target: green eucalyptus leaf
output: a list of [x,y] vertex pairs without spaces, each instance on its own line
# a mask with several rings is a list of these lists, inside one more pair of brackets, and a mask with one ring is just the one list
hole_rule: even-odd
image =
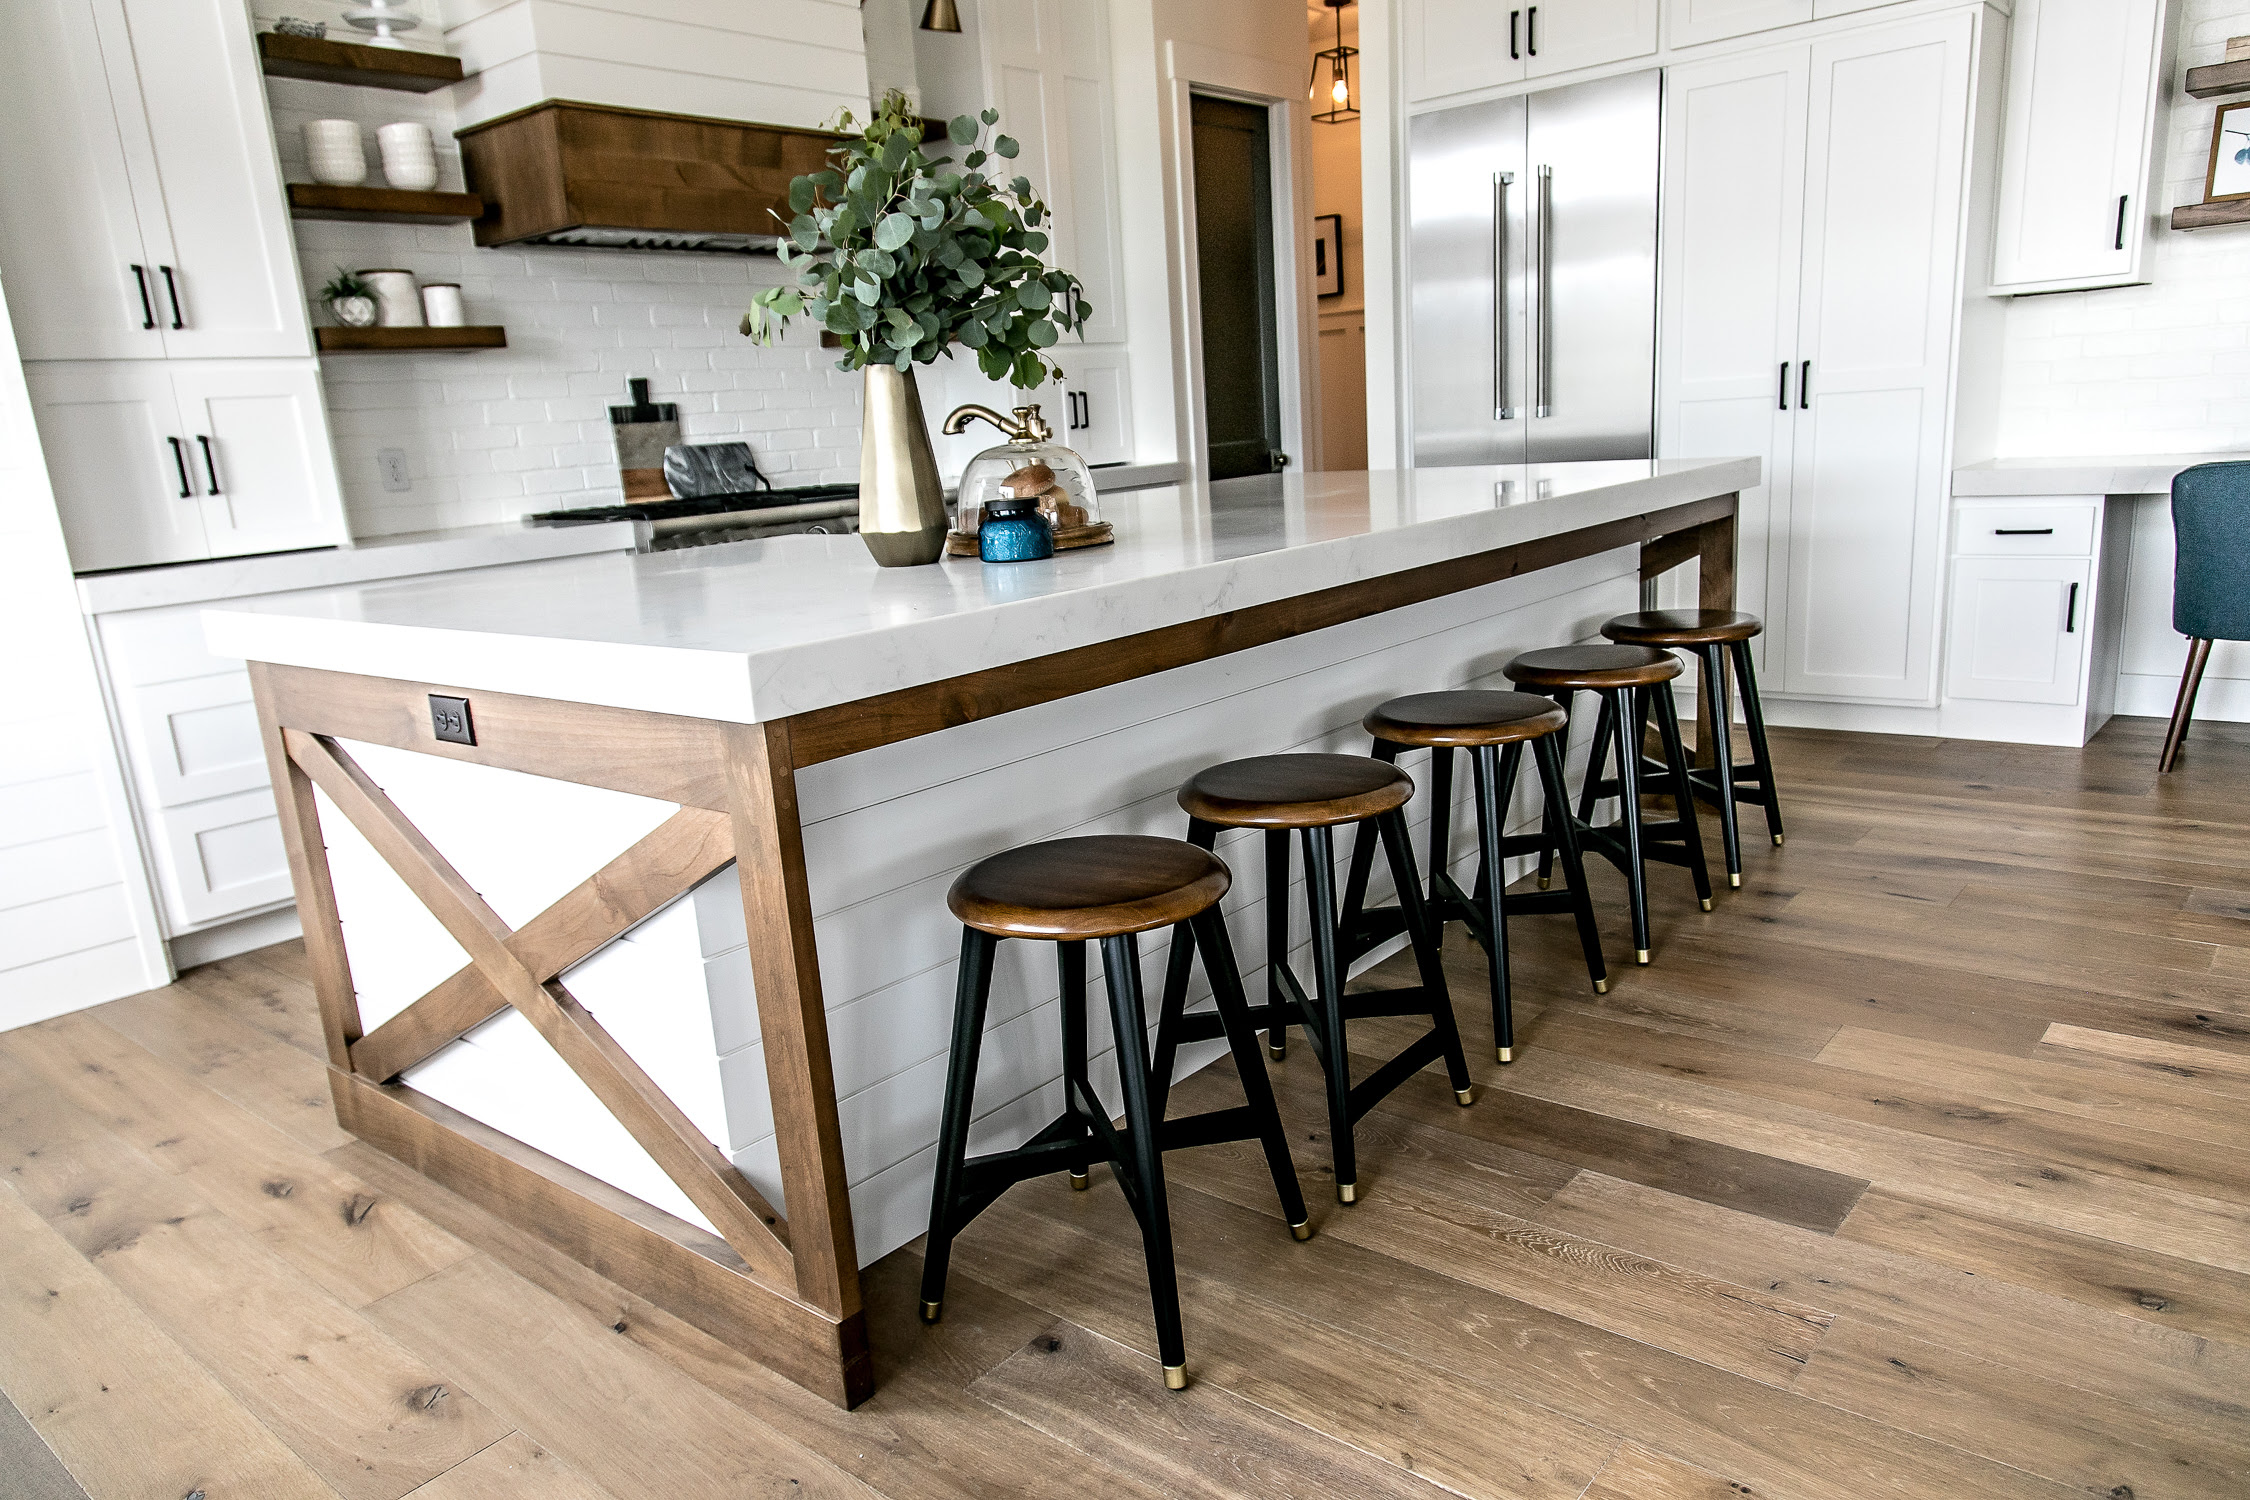
[[821,238],[820,227],[809,214],[799,214],[792,222],[790,227],[791,237],[799,247],[808,252],[816,250],[819,246]]
[[947,129],[949,139],[955,143],[966,145],[973,144],[979,133],[979,126],[976,120],[967,115],[959,115],[949,121]]
[[988,342],[989,336],[982,324],[971,320],[961,328],[958,335],[960,342],[971,349],[982,349]]
[[1035,279],[1024,282],[1015,292],[1017,303],[1027,311],[1037,312],[1046,308],[1051,300],[1051,293],[1044,283]]
[[993,142],[993,150],[1003,158],[1012,159],[1019,154],[1020,146],[1013,138],[1006,135],[998,135]]
[[979,117],[984,125],[989,126],[997,124],[999,117],[997,110],[989,107],[981,111]]
[[815,185],[809,178],[800,176],[793,179],[790,185],[788,196],[791,209],[796,213],[804,213],[812,208],[817,195]]
[[916,228],[914,220],[905,214],[893,213],[884,216],[875,226],[874,237],[875,246],[883,250],[896,250],[907,244],[912,238]]
[[1011,180],[1010,186],[1019,199],[1029,201],[1033,200],[1033,187],[1028,177],[1019,174]]
[[[981,149],[971,151],[964,159],[963,166],[973,173],[977,168],[982,166],[988,158],[987,153]],[[975,179],[981,187],[981,178]]]
[[1036,354],[1026,352],[1017,357],[1011,377],[1011,383],[1021,389],[1031,389],[1043,383],[1045,376],[1045,365]]
[[1041,319],[1029,323],[1026,332],[1028,341],[1034,348],[1045,348],[1053,346],[1059,340],[1059,334],[1051,322]]

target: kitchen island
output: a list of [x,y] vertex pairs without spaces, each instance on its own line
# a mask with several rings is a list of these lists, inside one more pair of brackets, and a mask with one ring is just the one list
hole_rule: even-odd
[[[872,1389],[857,1270],[924,1227],[958,937],[942,897],[960,867],[1015,843],[1079,832],[1184,832],[1171,789],[1214,760],[1302,748],[1365,750],[1359,716],[1385,696],[1489,681],[1515,651],[1589,637],[1607,615],[1638,607],[1641,579],[1696,560],[1705,607],[1732,605],[1736,493],[1759,482],[1755,460],[1680,460],[1289,476],[1147,490],[1104,500],[1118,543],[1037,563],[877,570],[855,537],[795,536],[666,554],[594,557],[277,596],[205,615],[212,650],[249,660],[321,1009],[337,1116],[345,1128],[808,1387],[850,1405]],[[1017,1144],[1051,1116],[1059,1090],[1058,1001],[1039,954],[1003,951],[980,1074],[975,1151]],[[1226,910],[1245,964],[1262,964],[1259,862],[1245,859]],[[1214,1043],[1180,1058],[1186,1072],[1218,1055]]]

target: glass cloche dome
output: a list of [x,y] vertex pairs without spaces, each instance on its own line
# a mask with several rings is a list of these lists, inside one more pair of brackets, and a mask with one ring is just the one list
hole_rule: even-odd
[[979,404],[957,407],[942,424],[945,435],[958,435],[974,420],[985,420],[1006,436],[1007,442],[977,454],[964,468],[958,488],[956,535],[974,538],[987,502],[1000,497],[1002,486],[1022,494],[1037,494],[1060,547],[1086,546],[1111,539],[1108,527],[1101,522],[1095,489],[1088,466],[1076,452],[1056,442],[1036,403],[1015,408],[1009,418]]

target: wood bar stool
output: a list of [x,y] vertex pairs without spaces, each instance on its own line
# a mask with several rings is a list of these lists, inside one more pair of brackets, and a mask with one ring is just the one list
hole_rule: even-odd
[[[1457,1103],[1468,1107],[1475,1099],[1439,956],[1436,930],[1427,919],[1402,809],[1413,793],[1413,781],[1395,766],[1369,757],[1300,752],[1233,761],[1205,769],[1183,786],[1177,799],[1190,816],[1189,843],[1210,850],[1223,826],[1262,831],[1267,875],[1267,1003],[1251,1008],[1252,1023],[1266,1027],[1271,1056],[1285,1056],[1287,1027],[1300,1024],[1324,1070],[1338,1201],[1356,1202],[1355,1120],[1431,1062],[1443,1057]],[[1333,829],[1372,821],[1400,894],[1403,926],[1415,951],[1422,983],[1410,988],[1346,995],[1334,876]],[[1355,1086],[1351,1078],[1346,1023],[1354,1018],[1427,1014],[1431,1029]],[[1158,1073],[1169,1078],[1171,1056],[1181,1042],[1212,1038],[1218,1019],[1208,1013],[1186,1014],[1187,956],[1181,937],[1174,935],[1158,1037]],[[1289,964],[1290,833],[1297,833],[1306,869],[1315,983],[1310,996]]]
[[[1690,767],[1687,775],[1696,795],[1717,805],[1730,887],[1740,887],[1742,866],[1736,804],[1746,802],[1763,806],[1773,845],[1782,845],[1784,834],[1760,700],[1748,642],[1762,631],[1762,622],[1754,615],[1732,611],[1680,609],[1638,612],[1613,618],[1602,627],[1602,635],[1620,643],[1695,651],[1701,664],[1699,694],[1712,728],[1711,767]],[[1732,695],[1728,682],[1727,659],[1730,653],[1739,682],[1752,753],[1750,764],[1740,766],[1733,761],[1731,730]],[[1668,779],[1668,771],[1653,762],[1644,762],[1643,775]]]
[[[1367,715],[1362,724],[1375,740],[1374,756],[1391,763],[1405,747],[1430,748],[1429,912],[1434,926],[1461,919],[1487,955],[1497,1061],[1512,1062],[1514,1043],[1505,917],[1512,914],[1568,912],[1574,917],[1594,991],[1607,993],[1608,979],[1567,797],[1558,731],[1567,728],[1567,712],[1548,697],[1528,693],[1456,689],[1387,700]],[[1479,862],[1473,893],[1463,893],[1451,873],[1452,772],[1455,750],[1469,753],[1477,815]],[[1374,848],[1363,834],[1355,842],[1345,895],[1346,946],[1364,949],[1400,930],[1398,908],[1362,912]],[[1506,856],[1544,851],[1559,844],[1567,889],[1503,896]],[[1543,792],[1543,823],[1538,834],[1506,835],[1505,824],[1526,744],[1531,748]]]
[[[1711,910],[1712,894],[1692,796],[1677,798],[1675,818],[1651,823],[1642,813],[1641,746],[1626,744],[1626,727],[1643,725],[1653,708],[1665,751],[1665,762],[1677,785],[1687,785],[1684,747],[1669,684],[1683,669],[1671,652],[1644,646],[1589,644],[1544,649],[1519,655],[1503,669],[1510,680],[1553,696],[1568,706],[1571,695],[1580,690],[1596,692],[1602,699],[1580,807],[1572,819],[1580,843],[1606,856],[1626,876],[1636,964],[1650,962],[1645,863],[1650,859],[1684,866],[1691,872],[1701,908]],[[1615,827],[1594,827],[1590,821],[1597,788],[1613,785],[1623,816]],[[1603,756],[1612,738],[1618,743],[1618,774],[1613,783],[1602,777]],[[1544,887],[1551,871],[1551,850],[1542,852],[1539,876]]]
[[[939,1320],[952,1242],[963,1228],[1013,1184],[1060,1169],[1082,1190],[1095,1156],[1107,1158],[1141,1227],[1165,1384],[1174,1391],[1186,1387],[1184,1344],[1162,1161],[1165,1150],[1255,1137],[1263,1147],[1285,1217],[1296,1239],[1310,1238],[1310,1226],[1218,903],[1232,881],[1226,865],[1207,849],[1166,838],[1117,834],[1035,843],[985,859],[962,873],[949,892],[948,907],[964,925],[954,1024],[922,1288],[921,1316],[929,1323]],[[1019,1149],[970,1158],[965,1153],[997,942],[1012,938],[1054,942],[1060,975],[1064,1112]],[[1167,926],[1201,955],[1217,1001],[1214,1030],[1231,1044],[1247,1103],[1168,1122],[1163,1116],[1171,1056],[1150,1068],[1136,933]],[[1100,943],[1127,1128],[1121,1133],[1090,1083],[1085,1003],[1087,942]],[[1185,986],[1185,947],[1173,954]]]

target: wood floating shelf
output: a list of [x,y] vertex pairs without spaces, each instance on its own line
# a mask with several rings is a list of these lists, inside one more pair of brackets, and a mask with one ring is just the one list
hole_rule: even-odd
[[456,352],[507,347],[506,329],[495,324],[445,327],[366,327],[327,326],[315,328],[317,347],[323,353],[364,352]]
[[443,224],[473,221],[484,213],[484,201],[475,194],[291,182],[287,188],[292,219],[411,224]]
[[2250,198],[2235,200],[2199,203],[2177,207],[2172,211],[2170,227],[2174,230],[2187,230],[2250,222]]
[[2250,91],[2250,59],[2190,68],[2185,77],[2186,93],[2197,98],[2208,98]]
[[426,93],[460,81],[465,73],[460,59],[443,54],[265,32],[258,35],[264,73],[270,76]]

